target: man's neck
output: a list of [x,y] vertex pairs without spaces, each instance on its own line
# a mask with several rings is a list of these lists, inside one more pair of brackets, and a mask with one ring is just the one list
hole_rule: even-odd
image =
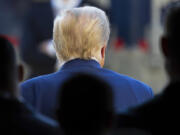
[[[79,58],[71,58],[67,61],[65,61],[59,60],[58,63],[57,69],[58,67],[58,69],[64,65],[66,63],[73,60],[77,59]],[[97,59],[96,57],[92,57],[91,60],[95,60],[96,62],[100,63]]]

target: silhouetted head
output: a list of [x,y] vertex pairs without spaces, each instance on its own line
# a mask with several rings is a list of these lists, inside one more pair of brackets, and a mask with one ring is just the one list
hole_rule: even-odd
[[17,93],[17,88],[18,80],[21,80],[21,76],[22,77],[19,73],[20,70],[22,70],[22,67],[21,69],[17,67],[15,51],[12,45],[8,40],[3,37],[0,36],[0,94],[8,94],[12,96],[17,96],[18,92]]
[[167,14],[166,20],[165,23],[164,32],[164,36],[162,37],[161,44],[162,50],[165,57],[166,63],[166,68],[169,74],[171,81],[179,80],[180,78],[180,42],[180,2],[176,2],[172,7],[169,7]]
[[83,74],[78,74],[68,79],[62,86],[60,90],[59,104],[60,108],[58,111],[58,119],[66,135],[80,134],[97,135],[109,132],[112,126],[113,117],[112,92],[111,88],[102,80],[94,76]]

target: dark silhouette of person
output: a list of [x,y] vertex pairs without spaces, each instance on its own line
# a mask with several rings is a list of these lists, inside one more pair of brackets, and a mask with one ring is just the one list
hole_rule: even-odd
[[132,128],[132,127],[141,129],[148,132],[152,134],[178,134],[180,133],[179,126],[179,118],[180,112],[178,108],[179,104],[179,100],[180,80],[180,37],[179,39],[180,31],[180,2],[177,2],[173,7],[169,8],[167,13],[164,30],[164,34],[161,39],[161,47],[165,60],[165,65],[170,81],[169,83],[162,93],[146,103],[142,105],[132,109],[130,109],[125,113],[122,114],[118,116],[118,120],[117,125],[118,129],[124,128],[124,127],[128,128]]
[[73,76],[66,80],[62,86],[60,87],[59,100],[58,99],[59,107],[57,113],[57,117],[59,122],[60,122],[65,135],[82,135],[86,134],[91,135],[100,135],[110,133],[112,129],[113,125],[114,117],[113,100],[113,96],[111,88],[107,84],[104,80],[100,79],[95,76],[88,74],[87,74],[80,73]]
[[0,134],[17,135],[15,134],[22,135],[53,135],[58,134],[58,124],[52,120],[49,119],[41,115],[34,112],[32,108],[24,103],[23,102],[19,95],[18,88],[18,81],[21,81],[23,77],[22,67],[17,65],[16,58],[14,49],[12,46],[5,38],[1,37],[0,38],[0,57],[1,61],[0,66],[0,130]]

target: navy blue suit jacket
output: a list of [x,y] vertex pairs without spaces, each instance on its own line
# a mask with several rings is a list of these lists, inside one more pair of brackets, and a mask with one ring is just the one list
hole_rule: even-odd
[[153,93],[151,88],[147,85],[141,82],[126,76],[117,73],[100,67],[100,64],[98,63],[94,60],[88,60],[76,59],[68,62],[64,64],[58,72],[47,75],[37,77],[30,80],[24,82],[21,86],[21,93],[24,98],[41,113],[48,116],[52,118],[55,118],[57,96],[58,94],[58,90],[62,84],[67,78],[73,74],[80,72],[83,72],[93,74],[98,76],[99,77],[104,79],[109,83],[113,90],[115,103],[114,101],[114,104],[115,112],[118,113],[123,110],[127,108],[141,103],[153,97]]

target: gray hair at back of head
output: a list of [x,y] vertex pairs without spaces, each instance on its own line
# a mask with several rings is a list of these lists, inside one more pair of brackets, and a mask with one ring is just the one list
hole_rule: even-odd
[[107,45],[109,39],[110,31],[109,21],[104,11],[95,7],[87,6],[84,7],[69,9],[65,11],[59,16],[55,19],[54,23],[53,38],[57,56],[60,60],[65,61],[67,61],[73,58],[90,59],[94,56],[97,60],[101,60],[101,55],[100,50],[102,46]]

